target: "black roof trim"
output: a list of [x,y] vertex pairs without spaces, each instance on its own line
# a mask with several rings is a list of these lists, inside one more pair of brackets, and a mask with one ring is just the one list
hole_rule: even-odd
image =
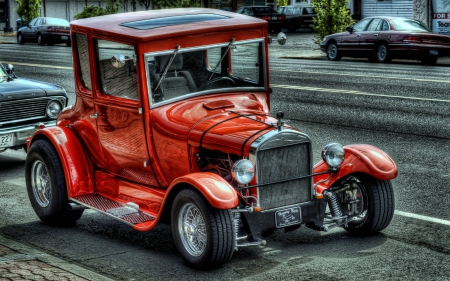
[[149,19],[130,22],[122,23],[119,25],[126,27],[143,30],[156,28],[184,24],[200,22],[206,21],[215,20],[231,19],[231,17],[220,15],[214,14],[210,14],[204,13],[206,14],[185,15],[165,17]]

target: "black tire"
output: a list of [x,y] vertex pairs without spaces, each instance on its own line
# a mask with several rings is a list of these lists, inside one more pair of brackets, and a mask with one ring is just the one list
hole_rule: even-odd
[[24,44],[25,42],[23,38],[23,37],[22,33],[18,33],[17,36],[17,43],[20,44]]
[[391,61],[392,60],[391,56],[390,51],[387,45],[383,43],[383,44],[378,45],[376,51],[376,57],[378,62],[383,63],[387,63]]
[[342,57],[339,51],[336,43],[334,42],[328,43],[326,51],[328,60],[333,61],[337,61],[341,60]]
[[437,56],[427,56],[429,55],[425,56],[421,59],[421,64],[426,65],[432,66],[436,65],[438,58]]
[[78,210],[72,211],[67,208],[68,199],[67,190],[64,173],[58,153],[50,142],[46,140],[36,140],[31,146],[27,154],[25,169],[26,182],[28,195],[32,206],[36,214],[45,224],[52,225],[69,225],[80,218],[84,210]]
[[363,208],[359,219],[354,221],[349,222],[345,228],[350,234],[361,236],[365,236],[374,234],[386,228],[393,218],[395,207],[394,193],[391,182],[388,180],[379,180],[370,176],[364,175],[363,176],[353,177],[351,180],[359,186],[363,200]]
[[[207,269],[216,267],[226,262],[231,258],[235,248],[235,231],[231,211],[216,209],[209,205],[200,193],[194,190],[186,189],[180,192],[176,197],[172,206],[171,222],[172,232],[176,246],[186,263],[190,266],[201,269]],[[189,218],[194,218],[195,224],[191,224],[191,227],[187,228]]]
[[41,34],[38,34],[37,39],[38,46],[39,45],[45,45],[44,41]]

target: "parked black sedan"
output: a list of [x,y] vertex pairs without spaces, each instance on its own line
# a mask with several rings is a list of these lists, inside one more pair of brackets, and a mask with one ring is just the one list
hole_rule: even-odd
[[4,65],[0,63],[0,153],[9,148],[14,149],[25,148],[26,139],[34,133],[35,129],[35,125],[43,126],[51,126],[55,125],[56,119],[61,111],[68,104],[68,98],[65,90],[60,86],[44,82],[16,77],[12,64]]
[[342,56],[353,57],[367,57],[370,61],[377,62],[388,62],[395,58],[420,60],[422,64],[428,65],[432,65],[436,64],[438,57],[446,56],[450,56],[450,36],[433,33],[425,24],[417,20],[399,17],[370,17],[361,20],[352,26],[347,28],[345,32],[338,33],[326,36],[320,46],[322,50],[326,53],[329,60],[340,60]]
[[313,27],[313,18],[317,16],[312,6],[289,5],[290,6],[278,6],[277,12],[281,13],[285,15],[287,20],[285,22],[285,28],[289,30],[289,32],[295,32],[297,29],[302,27],[311,28]]
[[268,6],[244,6],[239,8],[236,12],[237,13],[243,14],[259,18],[268,22],[268,31],[270,32],[279,33],[285,25],[286,19],[285,15],[278,12],[272,8]]
[[48,17],[40,17],[32,20],[27,24],[19,29],[17,32],[17,44],[23,44],[26,42],[36,42],[40,45],[44,45],[46,44],[51,45],[55,44],[64,43],[68,46],[71,46],[70,33],[70,25],[68,21],[64,19]]

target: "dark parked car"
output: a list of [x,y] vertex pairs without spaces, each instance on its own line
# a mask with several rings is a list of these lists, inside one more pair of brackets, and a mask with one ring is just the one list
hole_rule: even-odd
[[26,144],[26,139],[34,133],[36,124],[48,126],[55,125],[55,121],[61,111],[67,104],[68,98],[65,90],[60,86],[43,82],[23,78],[19,78],[14,74],[14,70],[11,64],[4,66],[0,63],[0,152],[10,148],[15,149],[24,148]]
[[330,35],[325,37],[323,41],[320,45],[321,49],[326,53],[329,60],[340,60],[342,56],[355,57],[367,57],[370,61],[377,62],[390,62],[393,58],[404,59],[416,59],[427,65],[432,65],[436,64],[438,57],[446,56],[450,56],[450,36],[442,35],[433,33],[425,24],[417,20],[399,17],[371,17],[360,20],[352,26],[347,28],[345,32]]
[[235,12],[259,18],[268,22],[268,31],[276,33],[280,32],[285,25],[286,20],[286,16],[283,14],[278,12],[272,8],[268,6],[245,6],[240,8]]
[[289,6],[282,6],[278,7],[277,12],[284,14],[286,17],[285,26],[283,27],[287,29],[291,32],[295,32],[297,29],[302,27],[311,28],[313,27],[313,19],[316,15],[316,14],[312,6],[304,6],[293,5]]
[[24,26],[17,31],[17,40],[18,44],[23,44],[26,42],[36,42],[40,45],[51,45],[55,44],[64,43],[68,46],[71,46],[70,33],[70,25],[68,21],[64,19],[48,17],[40,17],[34,19]]

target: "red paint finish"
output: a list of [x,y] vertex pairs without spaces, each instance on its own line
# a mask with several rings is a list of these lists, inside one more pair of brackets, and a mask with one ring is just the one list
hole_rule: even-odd
[[[326,189],[333,185],[336,181],[343,178],[348,175],[358,173],[365,173],[381,180],[389,180],[398,176],[398,170],[396,164],[387,154],[378,148],[367,144],[356,144],[352,145],[344,146],[345,154],[345,158],[338,172],[331,174],[331,177],[327,181],[320,183],[315,190],[320,194]],[[324,161],[321,161],[314,166],[314,174],[325,171],[329,168]],[[327,175],[322,175],[314,177],[314,182],[316,183],[327,178]]]

